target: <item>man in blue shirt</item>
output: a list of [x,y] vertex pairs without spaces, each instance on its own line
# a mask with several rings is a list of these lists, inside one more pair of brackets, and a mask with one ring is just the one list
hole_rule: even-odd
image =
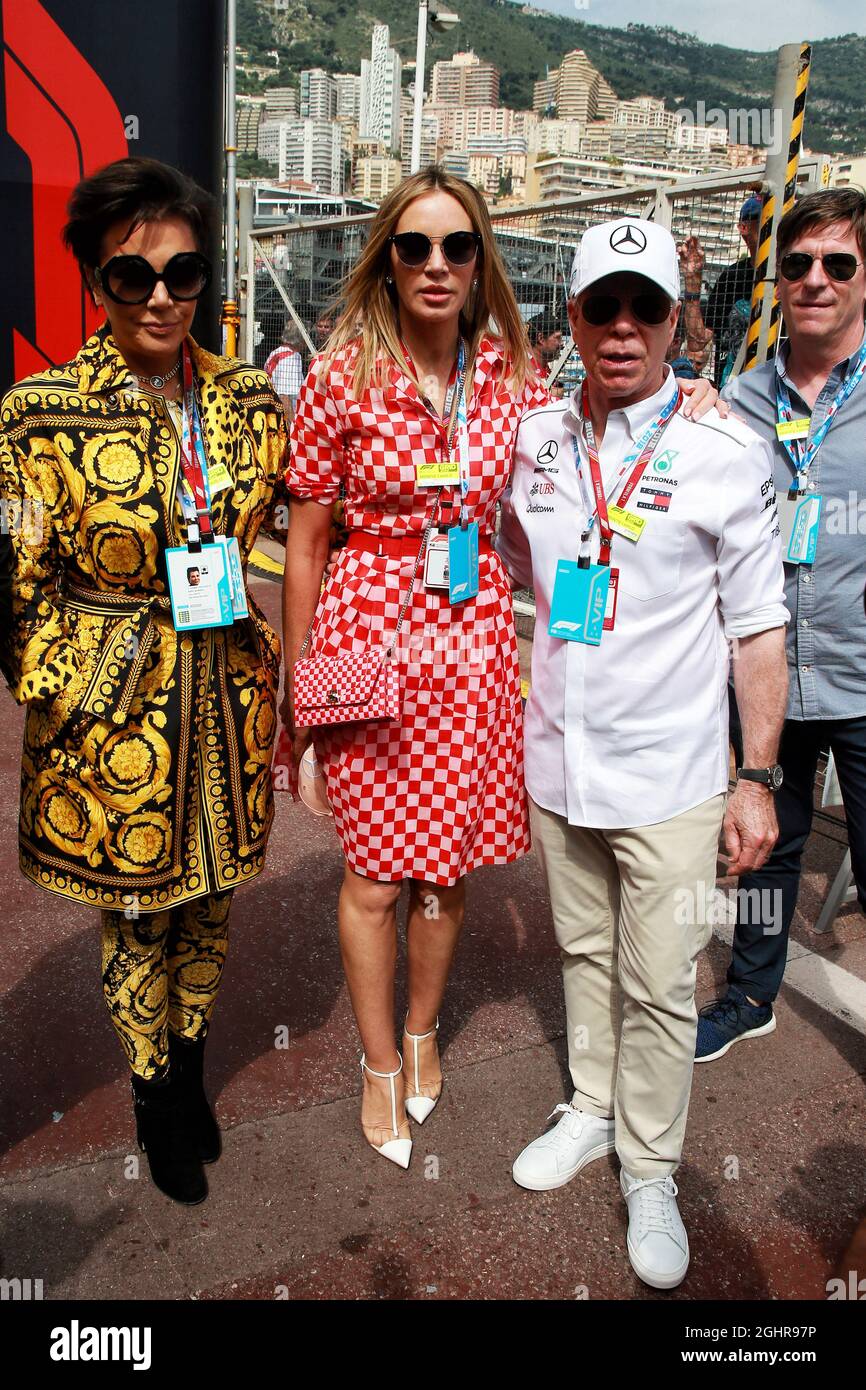
[[[789,338],[775,361],[734,378],[723,393],[736,412],[774,446],[775,479],[786,579],[786,604],[792,615],[786,640],[791,691],[779,756],[783,781],[774,793],[779,770],[768,769],[767,797],[775,794],[780,838],[763,869],[740,879],[737,920],[726,997],[701,1011],[695,1059],[702,1063],[724,1055],[735,1042],[771,1033],[776,1025],[772,1005],[784,977],[789,929],[797,901],[802,853],[811,828],[816,767],[822,746],[833,751],[846,813],[853,872],[861,905],[866,909],[866,617],[864,613],[866,506],[860,507],[866,470],[866,343],[863,338],[866,294],[866,195],[854,188],[822,191],[803,198],[781,221],[776,242],[779,295]],[[732,723],[732,738],[737,752],[737,727]]]

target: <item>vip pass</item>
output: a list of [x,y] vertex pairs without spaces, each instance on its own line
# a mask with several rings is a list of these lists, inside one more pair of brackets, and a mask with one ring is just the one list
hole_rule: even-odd
[[808,474],[837,414],[866,374],[866,342],[851,363],[845,379],[829,407],[825,417],[810,440],[811,418],[795,418],[787,385],[778,372],[776,376],[777,434],[793,466],[794,476],[788,494],[777,498],[781,538],[786,562],[794,564],[813,564],[816,554],[822,498],[808,483]]

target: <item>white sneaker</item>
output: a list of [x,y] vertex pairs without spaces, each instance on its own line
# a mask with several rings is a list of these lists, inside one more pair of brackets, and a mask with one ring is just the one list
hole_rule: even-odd
[[632,1177],[623,1168],[620,1177],[622,1191],[627,1203],[629,1219],[627,1245],[630,1263],[642,1281],[654,1288],[672,1289],[681,1283],[687,1271],[690,1257],[687,1235],[679,1213],[676,1200],[678,1189],[671,1176],[643,1181]]
[[514,1163],[512,1171],[514,1180],[524,1188],[540,1191],[553,1189],[568,1183],[587,1163],[614,1151],[614,1120],[602,1119],[563,1103],[557,1105],[548,1120],[560,1113],[560,1118],[554,1126],[524,1148]]

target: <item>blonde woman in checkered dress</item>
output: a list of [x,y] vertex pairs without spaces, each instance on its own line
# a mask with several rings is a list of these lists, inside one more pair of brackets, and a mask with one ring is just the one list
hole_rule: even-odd
[[[436,1037],[438,1012],[463,919],[465,874],[480,865],[508,863],[527,852],[529,835],[522,780],[522,730],[518,656],[509,583],[491,546],[496,504],[509,480],[516,429],[523,411],[547,399],[529,364],[525,330],[495,244],[484,200],[471,185],[434,167],[404,181],[380,206],[366,248],[346,288],[343,311],[322,357],[313,363],[297,403],[286,483],[292,495],[284,589],[287,683],[313,617],[310,656],[362,651],[393,636],[438,489],[419,485],[416,470],[447,455],[449,419],[442,412],[455,393],[459,342],[463,340],[468,470],[466,516],[480,527],[478,597],[452,606],[446,589],[426,587],[419,567],[398,644],[401,721],[295,729],[288,696],[283,711],[298,760],[313,738],[346,861],[338,915],[342,957],[364,1051],[362,1127],[369,1144],[403,1167],[409,1163],[411,1140],[407,1111],[419,1123],[434,1109],[442,1084]],[[409,883],[408,942],[409,1004],[401,1051],[394,1045],[396,906],[404,881]],[[327,562],[330,512],[342,484],[349,535],[319,600],[320,581]],[[439,521],[456,522],[461,490],[447,485],[441,492]]]

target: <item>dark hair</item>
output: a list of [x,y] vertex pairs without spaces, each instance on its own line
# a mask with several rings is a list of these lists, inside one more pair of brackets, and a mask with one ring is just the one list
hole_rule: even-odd
[[826,228],[840,222],[848,222],[856,236],[861,256],[866,260],[866,194],[859,189],[851,188],[843,189],[839,188],[819,191],[805,196],[780,220],[777,233],[777,259],[781,257],[798,238],[807,232]]
[[561,330],[561,326],[552,312],[548,311],[542,311],[530,320],[528,327],[530,342],[535,344],[539,339],[544,339]]
[[83,274],[101,263],[103,238],[112,224],[128,222],[127,238],[143,223],[173,217],[182,218],[188,222],[200,253],[208,254],[213,231],[215,204],[212,197],[189,177],[173,167],[151,158],[133,157],[113,162],[79,182],[73,191],[67,208],[69,219],[63,230],[63,241],[76,258]]

